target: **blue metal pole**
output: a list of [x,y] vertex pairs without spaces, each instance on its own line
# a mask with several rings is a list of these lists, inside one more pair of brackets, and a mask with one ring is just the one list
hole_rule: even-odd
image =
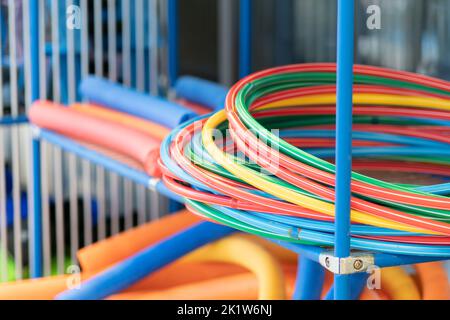
[[[335,256],[338,258],[344,258],[350,256],[350,210],[351,188],[352,146],[352,107],[353,69],[354,25],[354,0],[338,0],[337,63],[337,91],[336,160],[336,202]],[[335,275],[335,289],[334,296],[336,300],[345,300],[350,298],[350,290],[349,277],[345,275]]]
[[[365,287],[369,276],[367,273],[357,273],[348,276],[350,285],[350,294],[349,299],[354,300],[360,299],[359,298]],[[325,296],[323,300],[333,300],[335,290],[335,286],[332,286]]]
[[322,289],[325,277],[325,271],[323,267],[318,263],[304,256],[299,256],[297,276],[294,295],[293,298],[295,300],[320,300],[321,296]]
[[240,36],[239,40],[240,44],[239,47],[239,75],[241,79],[248,75],[252,72],[252,62],[251,64],[252,56],[252,0],[240,0]]
[[[33,195],[32,193],[33,209],[33,220],[31,246],[31,278],[42,277],[42,228],[41,205],[41,174],[40,170],[41,166],[41,150],[39,138],[33,138],[32,145]],[[39,16],[39,0],[30,0],[29,12],[30,26],[29,34],[30,38],[31,86],[31,95],[32,101],[39,99],[40,84],[39,79],[39,30],[38,26]]]
[[[168,36],[169,58],[169,85],[172,89],[175,85],[178,77],[179,69],[179,44],[178,40],[179,36],[179,5],[178,0],[168,0],[168,18],[169,32]],[[174,212],[180,210],[182,207],[182,205],[175,201],[169,201],[169,212]]]
[[169,77],[169,83],[170,87],[173,87],[178,77],[178,67],[179,62],[178,45],[178,33],[179,29],[178,16],[178,0],[168,0],[168,31],[168,46],[169,58],[168,56],[169,64],[169,69],[168,73]]

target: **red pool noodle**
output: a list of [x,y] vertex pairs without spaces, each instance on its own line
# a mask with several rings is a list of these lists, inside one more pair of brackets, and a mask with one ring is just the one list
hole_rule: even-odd
[[160,175],[159,168],[157,164],[157,160],[159,156],[159,148],[160,142],[155,138],[138,130],[114,122],[96,118],[66,107],[47,101],[38,101],[33,104],[30,109],[29,114],[30,121],[37,126],[60,134],[78,141],[98,146],[128,157],[140,163],[143,167],[147,174],[157,177]]

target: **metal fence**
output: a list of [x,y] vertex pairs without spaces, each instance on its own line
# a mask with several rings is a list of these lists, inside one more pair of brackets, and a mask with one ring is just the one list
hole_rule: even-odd
[[[0,78],[0,113],[2,124],[0,131],[0,282],[29,277],[33,257],[32,242],[37,239],[33,232],[35,222],[33,218],[31,151],[31,134],[26,122],[26,111],[34,99],[49,99],[57,103],[70,104],[82,100],[76,88],[81,80],[88,75],[96,75],[138,90],[156,95],[166,92],[173,69],[169,55],[174,49],[168,46],[169,0],[67,0],[63,1],[41,0],[2,0],[0,15],[1,72]],[[145,188],[63,150],[55,145],[42,141],[40,151],[40,171],[42,220],[37,222],[43,226],[39,233],[42,237],[42,274],[64,273],[68,265],[76,264],[76,253],[79,248],[147,221],[156,219],[167,211],[167,202],[155,192],[149,192]]]

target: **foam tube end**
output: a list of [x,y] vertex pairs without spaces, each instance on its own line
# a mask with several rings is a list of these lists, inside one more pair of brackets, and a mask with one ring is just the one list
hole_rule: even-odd
[[180,77],[175,86],[175,90],[178,97],[207,107],[213,110],[219,110],[223,109],[228,91],[226,87],[211,81],[206,80],[190,76],[184,76]]

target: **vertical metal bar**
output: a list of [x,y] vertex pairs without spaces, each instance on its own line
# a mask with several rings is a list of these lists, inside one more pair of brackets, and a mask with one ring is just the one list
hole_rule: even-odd
[[84,237],[83,242],[84,246],[90,245],[92,242],[92,210],[91,177],[91,165],[87,160],[83,160],[82,164],[83,180],[83,211],[84,215],[83,224],[83,231]]
[[89,40],[88,35],[89,31],[88,10],[88,5],[87,0],[80,0],[80,7],[82,16],[81,43],[80,42],[81,48],[81,60],[82,78],[88,76],[89,72]]
[[[0,273],[1,275],[0,282],[5,282],[9,279],[8,270],[8,242],[7,231],[8,233],[6,204],[7,198],[5,184],[5,164],[4,141],[4,128],[0,128],[0,195],[0,239],[1,243],[0,248]],[[2,117],[3,115],[3,98],[0,92],[0,111]],[[0,75],[0,87],[4,86]],[[1,58],[0,61],[1,64]]]
[[[95,65],[95,72],[96,76],[102,77],[104,76],[103,61],[103,39],[102,6],[102,0],[95,0],[94,5],[94,23]],[[105,184],[105,170],[101,166],[97,166],[96,169],[96,196],[98,217],[98,221],[106,220],[106,207]]]
[[[97,210],[98,218],[97,216],[97,221],[104,221],[106,218],[106,207],[105,184],[105,171],[103,167],[97,165],[96,170],[96,194]],[[92,222],[91,225],[91,230],[88,232],[92,233]]]
[[173,87],[175,83],[178,76],[178,58],[179,60],[178,51],[178,0],[168,0],[168,44],[169,66],[169,86]]
[[235,25],[234,21],[235,13],[234,7],[235,1],[225,0],[219,0],[218,5],[218,21],[219,25],[218,27],[219,31],[218,38],[218,49],[219,58],[218,56],[219,66],[219,82],[226,86],[230,86],[234,83],[235,74],[232,66],[235,66],[235,52],[236,48]]
[[[78,187],[77,164],[77,159],[74,154],[68,154],[69,174],[69,190],[70,194],[69,198],[70,212],[70,236],[71,260],[74,265],[77,261],[77,257],[76,257],[79,246],[78,205]],[[76,76],[75,47],[74,30],[69,28],[67,30],[67,67],[68,103],[71,104],[75,102],[76,98]],[[75,4],[73,0],[66,0],[66,7],[69,7]]]
[[[64,229],[63,184],[62,161],[62,150],[54,145],[53,149],[54,171],[54,190],[55,198],[56,220],[56,249],[57,269],[58,273],[64,273],[65,244]],[[61,65],[60,54],[61,50],[60,41],[59,18],[59,1],[52,1],[51,13],[52,47],[52,68],[53,100],[59,104],[61,101]]]
[[[136,50],[136,86],[138,91],[145,92],[145,72],[143,67],[145,64],[145,55],[144,18],[144,11],[145,9],[143,0],[136,0],[135,5],[135,36]],[[138,223],[141,224],[145,222],[146,209],[146,188],[141,185],[136,185],[137,201],[138,219]]]
[[135,25],[136,61],[136,86],[139,91],[145,91],[145,70],[143,67],[145,64],[145,48],[144,41],[145,43],[144,32],[144,4],[143,0],[135,0]]
[[30,30],[30,17],[29,13],[30,9],[30,0],[24,0],[22,10],[22,22],[23,32],[22,30],[24,47],[23,53],[24,65],[25,90],[25,107],[27,111],[30,106],[32,101],[31,82],[31,48],[30,37],[26,35],[28,35],[28,31],[25,32],[25,30]]
[[125,186],[125,190],[124,195],[125,199],[124,202],[125,206],[124,210],[125,214],[125,230],[129,230],[132,226],[133,216],[133,204],[134,200],[133,185],[131,181],[127,179],[124,179]]
[[102,12],[102,0],[94,0],[94,26],[95,48],[95,74],[98,76],[103,76],[103,47]]
[[[116,38],[117,34],[116,25],[117,19],[116,4],[116,0],[108,0],[108,54],[109,76],[109,80],[113,81],[117,81],[117,42]],[[119,176],[114,173],[110,173],[110,209],[111,221],[118,221],[119,217],[120,200],[119,189]],[[106,220],[98,220],[98,238],[100,240],[106,237]]]
[[150,206],[150,212],[149,217],[151,221],[156,220],[159,218],[161,210],[161,203],[163,198],[157,191],[149,189],[150,194],[149,198]]
[[[13,184],[13,189],[14,235],[14,258],[16,267],[15,278],[19,280],[23,278],[22,257],[22,239],[21,235],[22,229],[21,214],[20,179],[20,171],[19,136],[18,127],[14,126],[11,128],[12,140],[12,160]],[[8,0],[8,17],[9,39],[10,79],[11,113],[12,117],[17,117],[19,114],[17,76],[17,42],[16,19],[16,6],[14,0]]]
[[[34,97],[36,101],[36,99],[46,99],[47,93],[47,73],[46,50],[46,33],[45,14],[46,10],[44,1],[32,0],[33,2],[37,2],[38,9],[37,13],[38,17],[38,28],[34,27],[33,22],[31,25],[33,32],[37,32],[37,38],[32,37],[32,41],[37,41],[37,43],[32,44],[39,46],[33,50],[38,50],[39,61],[33,62],[33,66],[39,68],[33,72],[37,72],[37,74],[34,74],[35,79],[33,79],[33,87],[38,88],[39,90],[39,97]],[[37,66],[36,62],[40,64]]]
[[150,90],[151,94],[157,96],[159,93],[159,85],[158,81],[159,67],[159,58],[158,37],[159,33],[158,22],[158,0],[149,0],[149,14],[148,12],[149,20],[149,38],[150,36],[149,45],[149,58]]
[[[22,31],[24,46],[23,54],[24,64],[25,92],[25,109],[28,110],[32,101],[32,91],[31,87],[32,85],[31,81],[32,77],[31,62],[31,51],[30,28],[30,0],[24,0],[22,10],[22,23],[23,31]],[[33,183],[32,162],[30,153],[32,142],[30,134],[30,130],[26,127],[25,136],[26,145],[25,148],[26,155],[22,158],[25,163],[26,171],[26,181],[28,212],[33,212],[33,202],[32,197],[33,189],[32,185]],[[30,268],[33,269],[33,256],[32,252],[33,248],[32,241],[33,237],[34,221],[33,214],[28,213],[27,218],[27,235],[28,259]]]
[[[118,175],[114,173],[111,173],[110,178],[110,187],[111,211],[110,215],[111,223],[111,234],[117,233],[119,228],[118,226],[119,214],[120,204],[119,183],[120,179]],[[99,240],[100,240],[106,237],[106,225],[105,221],[99,221],[99,227],[98,231],[99,235]]]
[[[50,234],[48,184],[48,172],[46,158],[46,154],[47,150],[38,138],[34,138],[32,143],[33,161],[33,197],[34,223],[35,223],[33,240],[34,250],[34,268],[32,268],[32,277],[36,278],[50,274]],[[46,99],[47,93],[47,67],[45,47],[46,42],[45,7],[44,1],[36,0],[32,0],[32,8],[30,13],[32,18],[30,23],[31,33],[32,69],[33,74],[32,79],[32,96],[33,100],[42,99]],[[36,17],[38,27],[36,29]],[[37,7],[37,10],[33,9]]]
[[117,39],[116,41],[117,31],[116,25],[117,19],[116,4],[116,0],[108,0],[108,54],[109,76],[110,81],[117,81]]
[[60,275],[64,273],[65,247],[64,222],[63,189],[63,179],[62,174],[63,170],[62,159],[63,154],[60,148],[53,146],[54,168],[54,185],[56,217],[56,253],[57,271]]
[[[354,300],[358,300],[365,287],[367,283],[368,274],[366,273],[355,273],[357,274],[348,275],[347,277],[349,278],[350,294],[349,299]],[[334,284],[329,290],[326,295],[325,294],[324,300],[333,300],[334,296],[335,286]]]
[[[338,0],[338,32],[337,41],[338,45],[337,52],[337,98],[336,149],[336,192],[335,201],[336,205],[335,222],[336,227],[335,234],[335,255],[339,258],[344,258],[350,256],[350,222],[351,200],[351,179],[352,157],[352,97],[353,83],[354,11],[354,0]],[[348,299],[350,295],[349,277],[345,275],[335,275],[335,300]]]
[[51,247],[51,225],[49,209],[49,191],[48,180],[49,176],[46,168],[48,164],[48,155],[49,151],[48,144],[49,143],[41,142],[41,173],[46,173],[41,176],[41,193],[43,201],[42,204],[42,231],[43,253],[43,272],[44,276],[49,276],[51,273],[51,256],[52,252]]
[[122,45],[123,51],[122,53],[123,59],[122,63],[123,67],[122,71],[123,75],[123,82],[125,86],[130,87],[131,85],[131,38],[130,15],[130,1],[122,1],[122,37],[123,41]]
[[[86,160],[82,160],[82,172],[83,188],[82,186],[83,194],[83,213],[84,217],[83,222],[83,232],[84,236],[83,243],[86,246],[92,243],[92,199],[91,176],[91,164]],[[88,0],[81,0],[80,4],[82,15],[81,45],[81,69],[82,79],[86,78],[89,74],[89,35],[88,4]]]
[[[159,52],[158,39],[159,35],[158,8],[158,0],[150,0],[149,5],[149,38],[149,61],[150,83],[150,90],[151,94],[156,96],[159,95]],[[149,217],[151,220],[153,216],[158,216],[160,209],[160,204],[162,200],[162,196],[155,192],[150,190],[148,199],[149,203],[150,212],[149,213]]]
[[[131,87],[132,83],[131,74],[131,70],[132,66],[131,61],[132,57],[131,56],[131,11],[130,7],[131,5],[130,1],[122,1],[122,28],[123,32],[122,37],[123,37],[122,52],[123,59],[122,63],[123,67],[122,71],[123,73],[123,84],[127,87]],[[130,217],[132,217],[133,211],[133,187],[132,183],[128,179],[124,179],[124,213],[126,220],[125,226],[130,228]],[[119,224],[119,220],[113,225],[117,225],[117,229]]]
[[239,73],[240,79],[250,74],[252,70],[252,10],[252,0],[240,0],[240,38],[239,55],[240,59],[239,64]]
[[[1,276],[0,281],[5,283],[8,279],[8,243],[7,230],[8,228],[7,223],[6,200],[7,202],[6,189],[5,171],[4,132],[4,128],[0,128],[0,203],[0,251],[0,272]],[[4,109],[3,82],[3,72],[0,72],[0,117],[3,117],[4,113]],[[3,52],[0,45],[0,67],[3,63]],[[3,43],[2,35],[3,33],[2,26],[0,23],[0,44]],[[0,6],[0,14],[2,14],[2,9]]]

